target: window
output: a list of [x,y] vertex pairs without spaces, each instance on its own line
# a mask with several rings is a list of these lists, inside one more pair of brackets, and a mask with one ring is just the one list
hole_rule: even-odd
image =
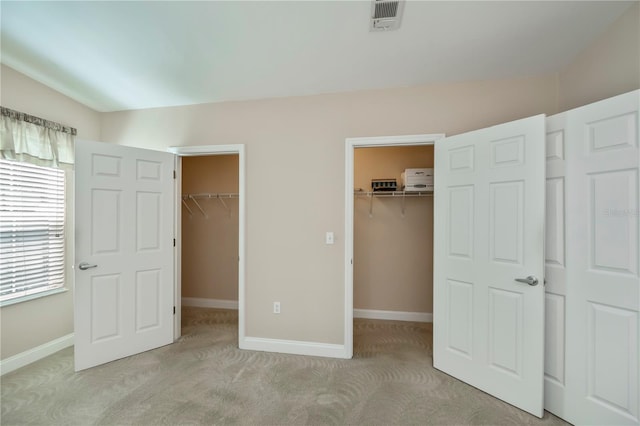
[[63,170],[37,166],[22,162],[0,161],[0,303],[63,287],[64,283],[64,224],[65,202],[65,179]]

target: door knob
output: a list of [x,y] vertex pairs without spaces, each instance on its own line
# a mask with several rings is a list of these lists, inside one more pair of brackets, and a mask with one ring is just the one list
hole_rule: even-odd
[[535,286],[538,284],[538,280],[536,276],[531,275],[525,278],[516,278],[515,281],[527,284],[531,286]]
[[85,270],[93,268],[95,268],[99,265],[94,264],[90,264],[86,262],[83,262],[78,265],[78,266],[80,270]]

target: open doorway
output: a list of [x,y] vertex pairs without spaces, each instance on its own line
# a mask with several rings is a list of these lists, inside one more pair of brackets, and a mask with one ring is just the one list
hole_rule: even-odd
[[[428,322],[432,322],[433,294],[433,177],[434,153],[432,145],[408,146],[360,147],[354,150],[354,318],[360,318]],[[379,179],[388,179],[390,183],[396,182],[396,187],[374,192],[371,184]],[[403,176],[409,175],[409,188],[404,188]],[[415,185],[413,181],[426,183]]]
[[[355,223],[356,205],[355,198],[359,197],[358,192],[367,192],[362,186],[367,185],[366,180],[373,178],[365,173],[356,173],[355,169],[356,161],[356,149],[367,148],[396,147],[414,147],[433,146],[436,140],[442,138],[441,134],[432,135],[416,135],[392,137],[350,138],[346,140],[345,169],[346,184],[345,189],[345,254],[345,357],[349,358],[353,356],[353,332],[354,300],[357,296],[358,309],[356,315],[368,317],[386,315],[390,312],[397,311],[400,301],[390,302],[396,307],[383,309],[361,309],[369,303],[373,303],[370,307],[383,306],[384,293],[366,299],[366,287],[362,284],[358,287],[356,294],[354,287],[354,275],[360,278],[373,275],[367,272],[367,265],[358,265],[356,274],[355,257]],[[363,213],[360,200],[358,206],[358,214],[372,216],[376,215],[375,206],[382,207],[381,213],[387,215],[395,208],[399,217],[404,213],[406,219],[408,204],[399,196],[395,206],[374,204],[377,200],[370,197]],[[359,243],[358,250],[370,250],[364,241]],[[375,231],[389,234],[394,230],[381,228]],[[424,166],[428,165],[429,159],[425,151]],[[384,170],[384,166],[380,166],[380,171],[374,173],[391,173]],[[371,264],[382,265],[379,261],[371,260]],[[392,178],[395,176],[378,176],[382,178]],[[393,250],[393,246],[387,245],[387,250]],[[406,316],[409,311],[400,311]],[[414,163],[408,162],[407,169]],[[380,253],[376,253],[374,257],[379,257]],[[384,284],[377,283],[373,285],[379,286]],[[430,319],[424,316],[421,320]],[[365,224],[368,228],[372,224]],[[429,300],[424,301],[429,305]]]
[[238,319],[238,250],[239,154],[225,154],[186,157],[182,158],[182,179],[181,186],[182,210],[181,291],[182,334],[191,336],[199,332],[218,340],[223,340],[236,346]]
[[181,337],[182,317],[182,305],[187,305],[223,309],[237,309],[238,327],[238,346],[243,347],[245,332],[244,324],[245,252],[245,158],[244,145],[211,145],[190,147],[174,147],[169,150],[178,156],[176,160],[176,257],[176,312],[174,324],[174,339]]
[[181,276],[182,280],[182,306],[234,310],[238,309],[238,242],[239,229],[238,200],[239,155],[235,154],[221,155],[194,156],[182,158],[182,180],[181,184],[182,220],[181,224],[182,246]]

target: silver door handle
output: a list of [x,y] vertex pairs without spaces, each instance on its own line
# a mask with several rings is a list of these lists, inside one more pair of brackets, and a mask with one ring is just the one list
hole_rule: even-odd
[[516,278],[515,281],[527,284],[531,286],[535,286],[538,284],[538,280],[535,276],[531,275],[525,278]]
[[95,264],[89,264],[85,262],[83,262],[79,264],[78,267],[80,270],[85,270],[93,268],[95,268],[99,265]]

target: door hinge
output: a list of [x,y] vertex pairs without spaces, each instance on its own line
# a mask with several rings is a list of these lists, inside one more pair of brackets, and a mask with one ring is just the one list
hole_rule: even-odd
[[173,313],[175,316],[176,312],[176,308],[177,307],[173,306]]
[[173,241],[173,245],[175,248],[176,244],[176,240],[174,237]]
[[173,179],[176,179],[176,170],[173,170]]

